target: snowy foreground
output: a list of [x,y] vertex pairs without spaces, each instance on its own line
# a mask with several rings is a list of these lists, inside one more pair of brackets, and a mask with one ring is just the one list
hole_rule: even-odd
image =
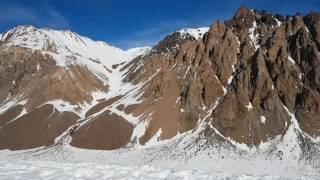
[[[0,180],[15,179],[28,179],[32,180],[39,179],[132,179],[231,179],[319,179],[319,171],[309,167],[305,164],[301,163],[262,159],[258,158],[246,159],[227,157],[222,158],[220,154],[213,153],[210,157],[207,152],[189,159],[181,158],[166,159],[163,149],[156,148],[152,149],[132,151],[122,150],[118,151],[105,151],[87,150],[68,147],[60,149],[60,148],[39,149],[32,151],[22,151],[18,152],[8,151],[0,151]],[[229,152],[223,152],[224,156]]]
[[32,180],[37,179],[109,179],[262,179],[281,179],[283,178],[272,176],[264,176],[256,177],[249,175],[238,175],[219,172],[214,173],[212,172],[188,170],[178,170],[154,168],[146,165],[142,166],[127,166],[111,165],[103,163],[93,162],[75,162],[43,161],[18,161],[14,162],[2,161],[0,164],[0,179],[28,179]]
[[111,165],[99,162],[72,162],[50,161],[0,161],[0,180],[17,179],[29,180],[44,179],[57,179],[61,180],[66,179],[231,179],[303,179],[317,179],[317,177],[312,177],[298,176],[294,178],[292,177],[287,177],[268,175],[259,176],[247,174],[236,174],[225,172],[217,172],[194,170],[180,170],[157,168],[146,165],[140,166],[129,166]]

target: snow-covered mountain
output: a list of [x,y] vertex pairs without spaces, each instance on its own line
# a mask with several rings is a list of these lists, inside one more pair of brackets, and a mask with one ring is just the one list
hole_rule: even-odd
[[[262,162],[268,164],[270,173],[274,170],[273,165],[284,167],[278,173],[283,172],[288,169],[295,171],[301,167],[313,169],[319,168],[320,103],[319,82],[319,29],[320,15],[316,13],[287,17],[240,7],[232,19],[224,22],[216,22],[207,28],[187,28],[171,33],[152,48],[148,47],[135,48],[125,51],[102,42],[92,40],[69,31],[60,31],[48,29],[39,29],[29,26],[20,26],[0,35],[0,149],[19,150],[32,149],[19,157],[25,158],[28,153],[41,159],[60,160],[82,160],[88,157],[107,160],[112,163],[131,161],[138,163],[170,161],[181,167],[187,158],[191,163],[211,165],[220,170],[218,164],[212,164],[212,160],[223,161],[223,167],[228,167],[239,160],[242,164],[239,172],[254,168]],[[257,170],[260,177],[266,169]],[[16,154],[5,150],[4,154]],[[95,149],[90,152],[84,149]]]
[[77,33],[67,30],[60,31],[46,28],[38,29],[32,26],[19,26],[14,28],[3,34],[0,42],[4,43],[6,47],[14,46],[18,46],[27,48],[34,52],[35,51],[39,51],[44,54],[49,54],[56,61],[56,65],[63,67],[73,64],[80,64],[89,66],[92,70],[96,71],[99,70],[99,73],[104,73],[105,70],[100,64],[104,65],[110,69],[112,65],[124,62],[144,53],[151,48],[146,47],[130,49],[126,51],[119,49],[101,41],[95,41],[89,38],[77,34]]
[[[43,118],[54,118],[59,120],[61,125],[51,127],[53,132],[46,132],[54,135],[46,137],[38,142],[34,142],[33,137],[24,136],[24,133],[30,129],[38,133],[43,130],[31,126],[23,130],[20,130],[21,134],[15,137],[23,136],[22,141],[29,142],[24,148],[29,147],[35,147],[40,144],[50,141],[54,143],[55,139],[73,123],[84,119],[87,112],[101,101],[106,101],[117,96],[121,96],[130,91],[131,86],[124,86],[128,89],[122,89],[120,66],[134,58],[148,52],[149,47],[136,48],[125,51],[100,41],[95,41],[89,38],[81,36],[71,31],[61,31],[49,29],[40,29],[30,26],[19,26],[5,33],[1,37],[1,64],[2,68],[1,75],[1,82],[6,85],[1,88],[0,99],[1,103],[0,112],[5,123],[14,122],[22,123],[23,125],[16,125],[11,128],[23,128],[25,121],[19,121],[30,116],[40,116],[37,112],[43,110],[42,114],[48,114],[38,118],[35,124],[39,124]],[[6,127],[2,127],[2,132],[5,133],[2,138],[10,138],[10,132],[5,132]],[[7,114],[12,108],[15,115],[11,117]],[[14,147],[21,143],[15,142],[9,146]]]

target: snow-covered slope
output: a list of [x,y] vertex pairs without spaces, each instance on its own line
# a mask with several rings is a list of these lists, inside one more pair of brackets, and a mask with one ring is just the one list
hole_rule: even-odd
[[96,63],[100,63],[110,65],[118,63],[122,61],[128,60],[129,57],[126,52],[120,49],[107,44],[107,43],[100,41],[95,41],[89,38],[81,36],[76,33],[66,30],[61,31],[44,28],[45,29],[38,29],[32,26],[19,26],[5,33],[1,39],[2,42],[6,42],[7,46],[13,45],[18,46],[29,48],[34,51],[39,50],[43,52],[52,55],[57,62],[57,65],[61,66],[65,66],[69,64],[75,63],[81,63],[85,64],[92,65],[92,62]]
[[45,28],[41,28],[39,29],[32,26],[19,26],[8,31],[1,36],[0,37],[0,41],[8,48],[11,46],[18,46],[27,48],[32,51],[39,51],[43,54],[49,54],[56,62],[56,66],[65,67],[76,64],[85,65],[101,79],[106,81],[106,77],[110,76],[110,71],[113,65],[128,61],[142,54],[147,53],[150,49],[150,47],[138,47],[125,51],[119,48],[110,45],[102,41],[95,41],[87,37],[82,36],[74,32],[67,30],[56,30]]
[[148,53],[151,49],[151,47],[146,46],[144,47],[140,47],[128,49],[126,52],[127,54],[130,58],[130,59],[134,59],[133,58],[138,56],[141,55]]
[[203,27],[199,28],[185,28],[178,31],[176,32],[180,32],[182,35],[186,36],[184,35],[188,34],[192,36],[197,39],[202,38],[205,33],[208,32],[209,28],[210,27]]

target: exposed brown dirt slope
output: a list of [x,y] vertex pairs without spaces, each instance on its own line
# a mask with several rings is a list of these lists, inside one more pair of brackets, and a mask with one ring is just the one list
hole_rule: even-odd
[[127,121],[121,117],[108,111],[102,113],[76,130],[72,135],[72,140],[71,145],[78,147],[92,149],[98,149],[111,150],[123,147],[129,142],[133,131],[133,126]]
[[0,149],[5,149],[16,150],[36,148],[42,146],[48,146],[54,144],[55,138],[62,134],[66,129],[77,122],[75,121],[79,118],[74,113],[68,112],[61,113],[54,109],[52,105],[45,105],[38,108],[2,126],[0,130]]

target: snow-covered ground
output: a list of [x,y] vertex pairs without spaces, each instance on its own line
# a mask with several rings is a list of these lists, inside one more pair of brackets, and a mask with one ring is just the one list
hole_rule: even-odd
[[167,142],[149,147],[130,148],[126,148],[115,150],[92,150],[75,148],[68,145],[61,145],[45,148],[46,147],[31,150],[19,151],[14,151],[4,150],[0,151],[0,179],[317,179],[320,175],[320,170],[309,164],[309,162],[298,159],[277,158],[271,153],[255,151],[249,152],[227,148],[223,148],[226,144],[217,144],[217,147],[203,148],[199,151],[199,147],[204,147],[200,141],[198,145],[188,146],[184,146],[184,141],[178,138]]
[[[230,171],[221,171],[213,166],[211,170],[180,169],[159,167],[147,165],[112,165],[108,163],[100,162],[94,162],[86,161],[88,162],[51,161],[39,160],[35,161],[31,160],[19,160],[15,161],[3,160],[0,163],[0,180],[15,179],[31,180],[40,179],[57,179],[61,180],[66,179],[318,179],[317,175],[310,176],[303,174],[299,175],[299,171],[294,175],[287,175],[293,171],[289,169],[287,173],[277,175],[275,174],[271,174],[259,175],[254,173],[256,169],[247,169],[247,173],[237,173],[233,172],[232,168],[237,169],[247,168],[247,166],[241,167],[241,163],[230,164],[226,167],[231,168]],[[262,169],[264,164],[256,167],[258,169]],[[275,165],[274,169],[278,169]]]
[[57,179],[61,180],[66,179],[282,179],[284,178],[273,176],[255,176],[243,174],[242,175],[223,172],[210,172],[206,171],[184,170],[164,169],[152,167],[147,165],[139,166],[126,166],[112,165],[104,163],[92,162],[70,162],[48,161],[0,161],[0,179],[6,180],[9,179],[21,179],[25,180],[46,179]]

